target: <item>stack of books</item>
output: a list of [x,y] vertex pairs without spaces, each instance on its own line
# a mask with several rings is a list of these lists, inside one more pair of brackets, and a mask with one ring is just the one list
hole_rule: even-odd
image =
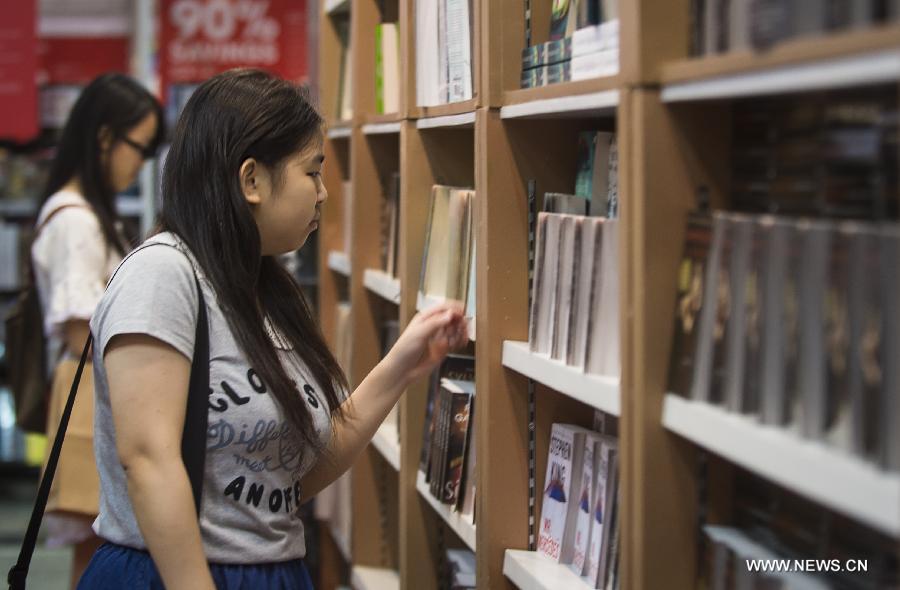
[[415,9],[416,41],[416,98],[418,106],[431,106],[468,100],[473,97],[472,23],[473,19],[471,0],[416,0]]
[[[603,76],[615,75],[619,68],[619,33],[617,0],[570,0],[562,2],[553,2],[548,41],[525,47],[522,52],[521,88],[529,88],[549,85],[572,80],[580,80]],[[532,34],[528,31],[525,36],[530,39]],[[530,18],[525,22],[530,28]]]
[[541,511],[540,530],[537,551],[552,560],[569,566],[575,574],[582,577],[590,588],[618,589],[617,561],[619,532],[618,513],[618,442],[616,438],[574,425],[556,423],[552,427]]
[[387,193],[382,201],[381,222],[381,252],[382,270],[394,277],[398,276],[399,238],[400,192],[400,173],[393,173],[390,177]]
[[350,121],[353,117],[352,90],[352,53],[350,49],[350,23],[346,18],[335,22],[340,44],[340,81],[338,91],[336,108],[337,118],[340,121]]
[[462,355],[449,355],[432,376],[429,387],[420,465],[431,494],[442,503],[449,505],[464,516],[470,522],[474,523],[475,487],[475,440],[474,431],[475,361],[474,357]]
[[900,433],[895,425],[900,413],[900,335],[898,259],[900,252],[900,224],[884,222],[835,221],[718,212],[712,215],[696,212],[689,217],[685,250],[679,273],[669,387],[671,391],[739,413],[757,416],[762,423],[794,430],[804,436],[871,460],[888,470],[900,470]]

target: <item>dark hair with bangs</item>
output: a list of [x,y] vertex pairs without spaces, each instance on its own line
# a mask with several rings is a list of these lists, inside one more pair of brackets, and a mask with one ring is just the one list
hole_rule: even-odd
[[340,413],[342,390],[348,387],[345,376],[327,346],[298,285],[273,257],[262,256],[260,234],[239,182],[239,168],[246,159],[254,158],[279,174],[285,160],[306,147],[320,135],[323,121],[313,106],[305,90],[260,70],[240,69],[219,74],[201,85],[191,96],[177,124],[164,169],[161,230],[173,232],[186,243],[209,280],[239,345],[304,441],[316,447],[320,447],[307,405],[284,369],[265,327],[266,317],[289,342],[315,378],[332,413]]
[[156,151],[164,135],[162,107],[151,93],[132,78],[118,73],[108,73],[97,77],[82,91],[74,105],[60,137],[42,198],[42,204],[74,178],[79,180],[83,196],[97,216],[106,244],[124,256],[125,247],[115,226],[119,219],[115,204],[115,195],[110,182],[108,166],[103,165],[99,134],[106,129],[115,142],[124,137],[149,114],[156,114],[157,131],[147,151]]

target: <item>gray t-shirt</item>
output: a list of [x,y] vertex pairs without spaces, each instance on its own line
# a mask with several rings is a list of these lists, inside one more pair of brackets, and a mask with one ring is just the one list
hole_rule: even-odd
[[[304,444],[239,348],[210,285],[183,244],[171,234],[161,234],[150,239],[122,263],[97,308],[90,325],[94,336],[95,416],[94,448],[101,482],[100,511],[93,530],[104,539],[133,548],[146,549],[127,491],[126,476],[117,454],[107,375],[102,359],[109,341],[118,334],[145,333],[170,345],[190,359],[193,354],[198,302],[192,264],[198,275],[207,308],[210,337],[210,385],[207,451],[200,520],[200,528],[207,559],[216,563],[266,563],[293,559],[305,556],[304,528],[298,515],[299,481],[315,460],[315,453]],[[315,428],[324,443],[331,434],[330,413],[308,368],[272,329],[268,330],[281,360],[312,413]],[[151,244],[157,242],[169,243],[177,248]]]

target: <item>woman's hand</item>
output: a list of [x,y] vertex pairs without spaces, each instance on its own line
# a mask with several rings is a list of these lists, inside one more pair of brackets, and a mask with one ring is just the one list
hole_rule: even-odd
[[411,321],[382,362],[395,382],[406,385],[432,372],[451,351],[462,349],[468,342],[467,324],[462,304],[454,301],[448,301],[416,315]]

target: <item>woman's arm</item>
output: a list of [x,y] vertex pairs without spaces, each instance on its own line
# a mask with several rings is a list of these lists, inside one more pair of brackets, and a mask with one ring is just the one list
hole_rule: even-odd
[[66,322],[64,326],[64,338],[66,348],[74,358],[79,358],[84,348],[90,330],[88,321],[74,319]]
[[353,463],[366,446],[408,385],[433,371],[451,350],[464,347],[468,339],[465,319],[461,305],[457,303],[445,303],[415,316],[386,357],[376,366],[343,404],[344,419],[333,421],[333,435],[324,455],[304,477],[301,483],[302,496],[305,502],[340,477]]
[[118,455],[127,475],[128,491],[140,530],[165,585],[169,590],[192,589],[213,590],[214,586],[204,553],[189,480],[181,455],[181,443],[190,373],[190,361],[174,348],[150,336],[138,334],[114,336],[105,350],[104,361],[107,373]]

